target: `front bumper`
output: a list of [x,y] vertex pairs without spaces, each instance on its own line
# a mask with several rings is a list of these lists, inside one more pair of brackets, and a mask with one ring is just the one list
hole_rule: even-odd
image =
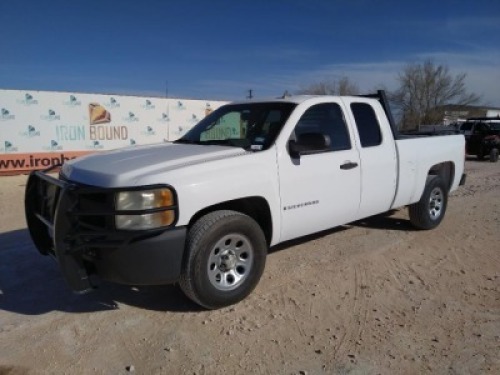
[[78,292],[84,292],[94,287],[91,275],[96,275],[106,280],[124,284],[137,285],[155,285],[175,283],[180,276],[186,233],[185,227],[136,231],[123,231],[114,228],[114,211],[112,203],[113,197],[109,190],[75,184],[51,177],[45,173],[39,171],[31,173],[27,183],[25,197],[25,213],[30,235],[38,250],[44,255],[53,255],[59,264],[62,273],[71,288]]

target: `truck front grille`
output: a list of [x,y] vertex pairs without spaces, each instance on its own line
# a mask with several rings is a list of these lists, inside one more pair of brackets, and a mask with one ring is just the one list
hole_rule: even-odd
[[110,230],[114,228],[112,217],[105,214],[113,211],[114,209],[113,196],[105,193],[86,193],[83,192],[78,194],[77,201],[78,199],[77,210],[80,224],[89,228],[89,229],[93,228],[97,230],[102,229]]

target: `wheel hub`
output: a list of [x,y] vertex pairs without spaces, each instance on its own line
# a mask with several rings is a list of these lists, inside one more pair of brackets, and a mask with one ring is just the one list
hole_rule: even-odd
[[253,264],[254,251],[250,241],[246,236],[237,233],[225,235],[215,243],[210,252],[207,265],[208,278],[212,286],[221,291],[227,291],[235,289],[247,279],[251,272]]
[[227,272],[234,269],[236,265],[236,261],[237,261],[235,253],[231,251],[227,251],[220,256],[220,260],[219,269],[223,272]]
[[431,193],[429,203],[429,213],[432,219],[437,219],[441,215],[443,202],[443,193],[441,189],[439,188],[434,188]]

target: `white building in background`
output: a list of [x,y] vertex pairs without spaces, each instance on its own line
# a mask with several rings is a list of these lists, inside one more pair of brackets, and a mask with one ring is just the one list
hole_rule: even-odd
[[500,109],[490,109],[492,110],[487,110],[486,117],[500,117]]

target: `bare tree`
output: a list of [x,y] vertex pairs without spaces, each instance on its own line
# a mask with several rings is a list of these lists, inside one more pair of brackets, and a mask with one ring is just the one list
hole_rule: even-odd
[[437,124],[442,122],[443,118],[443,113],[442,106],[450,104],[461,105],[469,105],[477,103],[481,98],[473,93],[468,93],[465,84],[466,73],[461,73],[453,76],[446,65],[436,65],[432,60],[428,60],[422,63],[408,64],[398,76],[399,88],[390,95],[392,101],[396,107],[400,110],[401,120],[400,127],[404,129],[418,128],[424,124]]
[[311,84],[297,91],[297,94],[318,95],[354,95],[359,93],[359,89],[357,85],[350,80],[349,78],[344,76],[339,79],[326,79]]

